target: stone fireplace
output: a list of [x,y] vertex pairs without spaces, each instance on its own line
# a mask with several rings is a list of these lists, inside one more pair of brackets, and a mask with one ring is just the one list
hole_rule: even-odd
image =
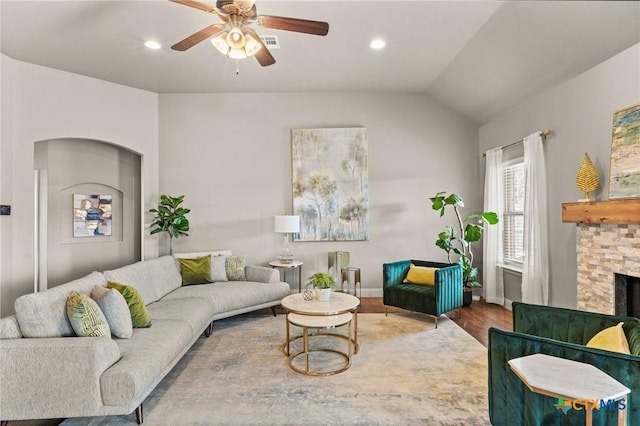
[[[627,294],[633,294],[634,289],[627,289],[626,286],[637,286],[637,280],[640,275],[640,224],[577,223],[577,309],[608,314],[616,314],[616,303],[619,311],[627,308],[627,303],[632,303],[637,294],[630,299],[622,301],[621,298],[628,299]],[[616,302],[616,286],[617,286],[618,299]],[[627,316],[626,312],[618,314]],[[616,285],[616,274],[619,278]]]
[[615,273],[615,314],[625,316],[640,318],[640,277],[637,277]]

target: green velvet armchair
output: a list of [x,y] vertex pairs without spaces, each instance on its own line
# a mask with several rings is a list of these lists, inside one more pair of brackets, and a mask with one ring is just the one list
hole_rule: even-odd
[[[640,319],[513,302],[513,332],[490,328],[488,352],[489,372],[488,382],[490,423],[495,426],[533,426],[544,425],[581,426],[585,424],[585,410],[570,410],[565,413],[554,406],[558,400],[531,392],[510,369],[507,362],[512,359],[536,353],[540,353],[585,363],[592,364],[630,389],[631,393],[627,397],[627,426],[634,426],[640,423]],[[590,339],[601,330],[615,325],[624,321],[623,328],[629,342],[631,354],[623,354],[584,346]],[[618,424],[616,410],[600,409],[593,411],[593,425],[613,426]]]
[[[463,305],[463,292],[462,269],[459,264],[453,264],[423,261],[419,260],[404,260],[396,262],[383,264],[383,302],[385,306],[385,314],[387,314],[387,307],[392,306],[416,312],[424,313],[433,317],[437,328],[439,316]],[[436,268],[434,285],[422,285],[403,282],[406,277],[412,263],[416,266],[423,266]]]

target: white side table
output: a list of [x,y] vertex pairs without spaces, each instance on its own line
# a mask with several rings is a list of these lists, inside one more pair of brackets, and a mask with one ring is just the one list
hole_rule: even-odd
[[[555,398],[559,398],[578,403],[584,406],[586,414],[586,426],[592,426],[592,411],[594,407],[593,403],[597,403],[601,400],[607,401],[612,400],[624,402],[626,408],[626,395],[630,393],[629,389],[593,365],[543,354],[535,354],[507,361],[510,368],[532,392]],[[626,425],[626,409],[618,411],[618,426]]]
[[287,271],[292,269],[295,279],[295,272],[297,269],[298,292],[300,293],[302,290],[302,280],[301,269],[304,262],[294,260],[294,261],[288,263],[284,263],[279,260],[274,260],[269,262],[269,265],[273,268],[279,268],[282,272],[282,277],[283,281],[288,283],[295,288],[295,280],[290,281],[292,282],[287,281]]

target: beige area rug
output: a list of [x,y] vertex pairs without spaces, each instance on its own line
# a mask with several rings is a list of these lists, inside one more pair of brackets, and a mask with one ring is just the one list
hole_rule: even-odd
[[[358,319],[360,351],[353,358],[352,366],[341,374],[324,377],[311,377],[296,373],[289,368],[281,347],[285,337],[285,316],[243,316],[217,321],[211,338],[200,338],[144,403],[144,425],[339,425],[348,424],[371,425],[488,425],[487,394],[487,351],[483,346],[448,318],[441,317],[438,329],[434,328],[432,319],[421,314],[359,314]],[[135,415],[69,419],[63,425],[114,425],[135,424]],[[339,347],[346,349],[346,340],[334,339]],[[342,327],[336,331],[347,332]],[[311,361],[323,362],[320,358]]]

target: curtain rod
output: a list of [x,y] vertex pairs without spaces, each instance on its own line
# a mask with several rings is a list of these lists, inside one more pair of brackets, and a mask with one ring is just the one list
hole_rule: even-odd
[[[546,128],[541,132],[540,132],[543,139],[544,139],[551,134],[551,129]],[[521,140],[514,142],[510,144],[499,147],[502,149],[505,149],[518,144],[522,143],[524,139],[521,139]],[[482,153],[481,157],[486,157],[486,153]]]

